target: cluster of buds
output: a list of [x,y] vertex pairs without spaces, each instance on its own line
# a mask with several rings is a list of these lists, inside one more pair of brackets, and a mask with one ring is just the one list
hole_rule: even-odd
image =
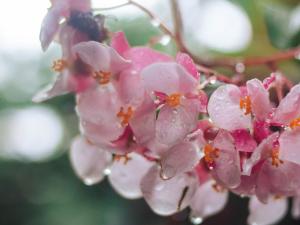
[[[155,213],[166,216],[174,214],[189,207],[192,222],[196,224],[222,210],[227,201],[229,192],[250,198],[248,223],[266,225],[271,224],[279,220],[286,214],[288,197],[293,197],[292,215],[296,218],[300,218],[300,118],[300,85],[295,85],[279,103],[271,102],[269,94],[276,79],[274,75],[263,81],[256,79],[248,80],[245,85],[224,84],[219,87],[209,96],[204,92],[202,83],[207,81],[200,74],[190,56],[179,52],[175,58],[147,47],[131,47],[122,31],[112,34],[109,44],[102,44],[107,34],[103,26],[104,16],[92,16],[89,0],[54,1],[43,23],[41,34],[42,45],[45,50],[57,34],[63,51],[62,59],[54,62],[53,69],[60,73],[53,85],[35,96],[34,100],[38,102],[69,92],[76,93],[76,111],[79,118],[81,135],[75,138],[71,146],[70,159],[76,174],[88,185],[96,184],[107,176],[112,186],[118,193],[126,198],[133,199],[143,197]],[[65,22],[60,22],[63,17]]]

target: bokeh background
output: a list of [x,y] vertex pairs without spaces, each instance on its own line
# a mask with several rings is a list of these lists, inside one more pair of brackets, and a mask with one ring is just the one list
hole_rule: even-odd
[[[0,225],[153,225],[179,225],[189,224],[188,211],[167,218],[156,216],[142,200],[130,201],[122,198],[116,194],[106,181],[93,187],[86,186],[76,177],[71,168],[68,157],[68,151],[71,139],[78,134],[78,123],[74,110],[74,96],[68,94],[40,104],[31,103],[31,98],[39,89],[53,80],[56,76],[50,69],[53,60],[60,58],[60,47],[54,43],[46,53],[42,53],[38,39],[40,24],[50,4],[49,0],[14,0],[6,1],[2,0],[0,7]],[[300,0],[183,0],[179,0],[184,20],[184,39],[188,47],[200,56],[244,56],[267,55],[282,49],[297,46],[300,42]],[[174,43],[157,29],[157,21],[152,21],[142,12],[130,5],[124,8],[96,12],[108,15],[106,25],[111,31],[124,29],[132,45],[145,45],[155,39],[160,41],[152,47],[171,54],[175,53]],[[221,224],[240,225],[245,224],[248,211],[247,204],[248,200],[232,195],[226,209],[218,215],[206,220],[203,224]],[[172,29],[171,14],[168,0],[139,0],[143,5],[151,10]],[[280,70],[296,83],[300,81],[300,56],[296,59],[280,64]],[[256,77],[263,78],[271,72],[265,67],[246,68],[247,77]],[[94,6],[100,8],[113,6],[125,2],[121,0],[93,0]],[[300,223],[291,219],[289,214],[281,224],[295,225]],[[223,68],[216,68],[225,73],[233,74]]]

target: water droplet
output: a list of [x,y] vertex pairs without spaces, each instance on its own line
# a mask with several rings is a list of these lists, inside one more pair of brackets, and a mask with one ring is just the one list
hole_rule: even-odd
[[178,114],[178,110],[177,109],[173,109],[173,113],[176,114]]
[[155,190],[157,191],[161,191],[164,187],[165,185],[161,182],[155,186]]
[[217,83],[215,82],[218,80],[214,79],[210,79],[209,83],[213,85]]
[[200,217],[190,216],[190,220],[192,224],[197,225],[201,224],[203,222],[203,218]]
[[111,173],[111,169],[109,168],[107,168],[102,172],[106,175],[110,175]]
[[83,181],[85,185],[90,186],[96,183],[95,179],[88,177],[86,177],[86,179],[85,177]]
[[238,63],[235,65],[235,69],[237,73],[243,73],[245,70],[245,65],[242,63]]
[[160,40],[159,43],[165,46],[169,44],[171,40],[171,37],[168,35],[163,35]]
[[156,19],[152,19],[151,22],[151,23],[154,27],[158,27],[160,25],[160,21]]

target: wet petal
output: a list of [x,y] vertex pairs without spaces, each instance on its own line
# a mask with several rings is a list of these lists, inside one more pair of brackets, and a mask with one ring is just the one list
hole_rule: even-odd
[[270,225],[275,223],[281,220],[286,215],[288,206],[287,199],[284,198],[278,199],[271,198],[267,205],[262,203],[255,197],[250,198],[249,207],[250,214],[248,218],[248,224],[251,225]]
[[91,41],[87,42],[83,42],[76,45],[72,48],[73,53],[74,55],[78,55],[81,59],[81,60],[92,67],[96,71],[112,72],[114,74],[118,73],[126,68],[130,67],[130,61],[126,60],[122,57],[112,48],[103,44],[94,41]]
[[87,142],[86,138],[80,137],[76,137],[78,138],[74,139],[71,146],[70,157],[71,162],[77,176],[83,180],[86,185],[92,185],[101,181],[104,177],[104,171],[110,164],[112,159],[111,154]]
[[215,178],[222,183],[226,187],[235,188],[240,184],[241,180],[241,176],[240,161],[239,154],[234,145],[234,141],[230,133],[223,130],[220,130],[217,135],[213,143],[214,148],[219,149],[219,157],[215,158],[215,166],[212,172]]
[[141,189],[144,197],[146,201],[154,212],[160,215],[165,215],[163,216],[171,215],[177,212],[182,210],[188,206],[193,195],[195,191],[195,187],[196,179],[187,175],[183,174],[175,177],[169,180],[162,180],[160,177],[160,170],[157,166],[153,166],[143,178],[141,184]]
[[142,197],[142,193],[140,188],[140,184],[141,180],[148,171],[153,164],[154,163],[147,160],[141,156],[135,153],[128,154],[129,161],[125,163],[122,160],[118,161],[114,161],[114,162],[111,168],[111,173],[108,178],[111,184],[116,191],[122,196],[130,199],[134,199]]
[[293,119],[300,117],[300,86],[299,84],[295,86],[294,86],[287,95],[280,103],[275,112],[273,119],[274,122],[286,125],[290,123]]
[[250,115],[244,115],[244,113],[241,109],[239,104],[241,96],[241,92],[239,88],[235,85],[227,84],[229,85],[224,85],[220,87],[214,92],[210,98],[208,105],[208,112],[211,119],[215,125],[223,129],[231,131],[239,129],[247,129],[251,128],[251,119]]
[[162,158],[161,159],[162,173],[162,177],[169,179],[181,173],[187,172],[192,170],[200,160],[200,155],[198,154],[196,146],[192,143],[188,142],[183,142],[183,143],[176,145],[172,148],[163,154]]
[[204,219],[205,218],[216,214],[220,212],[225,206],[228,200],[228,192],[224,190],[225,191],[218,191],[213,188],[213,185],[216,183],[212,180],[210,180],[201,185],[197,189],[193,197],[190,206],[191,210],[191,216],[196,218],[197,217]]
[[281,135],[279,139],[280,147],[279,154],[279,158],[283,160],[293,162],[300,165],[300,128],[295,129],[290,131],[284,131]]
[[180,65],[176,63],[155,63],[145,68],[141,73],[142,78],[144,82],[145,88],[150,92],[155,91],[164,93],[169,94],[179,93],[183,94],[188,93],[194,91],[197,85],[197,80],[192,76]]
[[115,33],[114,33],[112,38],[111,41],[111,47],[115,49],[119,54],[123,56],[124,53],[130,49],[130,46],[128,42],[124,32],[117,32]]
[[272,106],[269,99],[269,93],[264,87],[262,83],[262,82],[257,79],[252,79],[247,82],[247,90],[251,100],[251,106],[252,112],[255,116],[257,119],[262,121],[268,118],[270,114],[272,111]]
[[184,53],[178,53],[176,57],[176,62],[183,66],[191,75],[198,80],[200,78],[200,74],[199,74],[195,64],[194,64],[193,60],[188,54]]
[[243,170],[242,174],[245,175],[250,176],[251,173],[253,168],[256,164],[262,160],[266,159],[266,158],[270,157],[270,154],[274,147],[274,143],[278,138],[279,135],[278,132],[276,132],[269,136],[261,142],[258,146],[253,152],[253,153],[249,159],[245,160],[245,161],[243,164]]

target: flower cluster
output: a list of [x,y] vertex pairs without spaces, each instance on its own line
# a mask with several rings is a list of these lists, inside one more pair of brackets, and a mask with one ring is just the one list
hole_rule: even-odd
[[[113,33],[109,45],[101,43],[106,39],[107,33],[103,26],[104,18],[91,15],[90,0],[52,1],[52,6],[44,20],[40,37],[43,48],[46,49],[56,35],[62,47],[63,58],[54,62],[53,69],[60,73],[54,84],[34,97],[34,101],[39,102],[55,96],[71,92],[76,94],[76,111],[79,118],[81,135],[73,141],[70,152],[70,159],[76,173],[86,184],[91,185],[102,181],[106,175],[113,188],[122,196],[132,199],[143,197],[155,213],[162,215],[171,215],[189,207],[192,223],[200,223],[202,219],[215,214],[222,210],[227,201],[229,192],[250,197],[248,223],[265,225],[274,223],[285,215],[288,206],[287,197],[293,197],[292,215],[296,218],[300,217],[300,139],[300,85],[295,85],[280,103],[270,101],[270,91],[277,77],[273,75],[262,82],[256,79],[249,80],[243,87],[230,84],[221,85],[208,97],[203,90],[203,79],[189,55],[179,52],[175,58],[146,47],[131,47],[122,31]],[[60,22],[63,17],[65,22]]]

